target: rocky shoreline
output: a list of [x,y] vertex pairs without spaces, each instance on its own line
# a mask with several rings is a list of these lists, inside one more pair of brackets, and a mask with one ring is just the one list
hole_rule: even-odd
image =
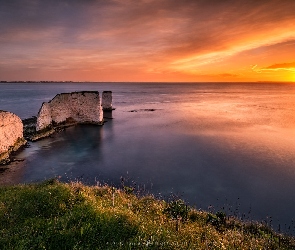
[[65,123],[61,125],[55,127],[53,126],[49,126],[42,130],[37,131],[36,129],[37,117],[33,117],[22,120],[23,121],[24,129],[24,138],[27,140],[32,142],[48,137],[53,134],[67,127],[72,126],[78,124],[74,122],[72,123]]
[[98,91],[83,91],[81,92],[63,93],[55,96],[51,101],[42,104],[37,116],[35,116],[22,120],[14,114],[6,111],[1,111],[0,128],[0,167],[0,173],[6,171],[4,166],[16,161],[14,158],[14,152],[23,149],[23,147],[28,146],[27,141],[33,142],[47,137],[68,127],[78,124],[87,124],[104,125],[104,119],[103,110],[107,113],[112,112],[112,91],[104,91],[101,100]]

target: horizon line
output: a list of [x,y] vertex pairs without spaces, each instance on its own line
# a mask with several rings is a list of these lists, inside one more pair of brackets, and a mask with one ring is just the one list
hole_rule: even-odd
[[59,81],[59,80],[12,80],[0,80],[0,83],[295,83],[295,81],[262,81],[264,80],[256,81],[81,81],[63,80]]

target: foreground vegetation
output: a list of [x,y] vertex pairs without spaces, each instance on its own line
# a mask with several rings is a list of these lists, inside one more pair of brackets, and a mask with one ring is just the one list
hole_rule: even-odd
[[141,197],[133,194],[132,188],[116,189],[108,186],[98,187],[91,187],[76,183],[64,184],[55,180],[51,180],[41,184],[22,185],[0,188],[0,249],[211,249],[295,249],[295,243],[294,238],[274,233],[270,228],[258,223],[245,223],[233,218],[226,217],[224,213],[211,214],[203,211],[197,211],[185,205],[183,201],[175,199],[168,202],[157,200],[150,196]]

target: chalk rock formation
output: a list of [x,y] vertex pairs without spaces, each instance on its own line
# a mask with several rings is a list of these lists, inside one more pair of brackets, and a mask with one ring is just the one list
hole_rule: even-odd
[[55,96],[52,100],[47,103],[43,103],[41,108],[38,113],[36,127],[36,131],[42,130],[52,126],[54,127],[62,124],[75,123],[84,123],[103,124],[103,113],[99,96],[99,92],[95,91],[84,91],[82,92],[63,93]]
[[103,91],[102,96],[102,107],[104,111],[111,111],[113,110],[112,105],[112,91]]
[[26,142],[24,138],[23,137],[23,125],[22,121],[19,117],[12,113],[4,111],[0,111],[0,163],[8,163],[9,161],[9,156],[11,152],[15,151],[25,144]]

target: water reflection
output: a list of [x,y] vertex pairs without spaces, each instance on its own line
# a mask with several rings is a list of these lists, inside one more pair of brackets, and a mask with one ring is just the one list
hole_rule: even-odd
[[26,158],[26,171],[23,177],[23,182],[38,181],[42,180],[45,178],[59,177],[63,180],[68,180],[69,177],[73,180],[83,177],[83,172],[92,177],[98,174],[96,167],[97,163],[103,159],[103,155],[101,154],[102,136],[103,131],[101,126],[83,125],[77,126],[68,128],[49,138],[32,143],[30,148],[24,151],[22,156]]

